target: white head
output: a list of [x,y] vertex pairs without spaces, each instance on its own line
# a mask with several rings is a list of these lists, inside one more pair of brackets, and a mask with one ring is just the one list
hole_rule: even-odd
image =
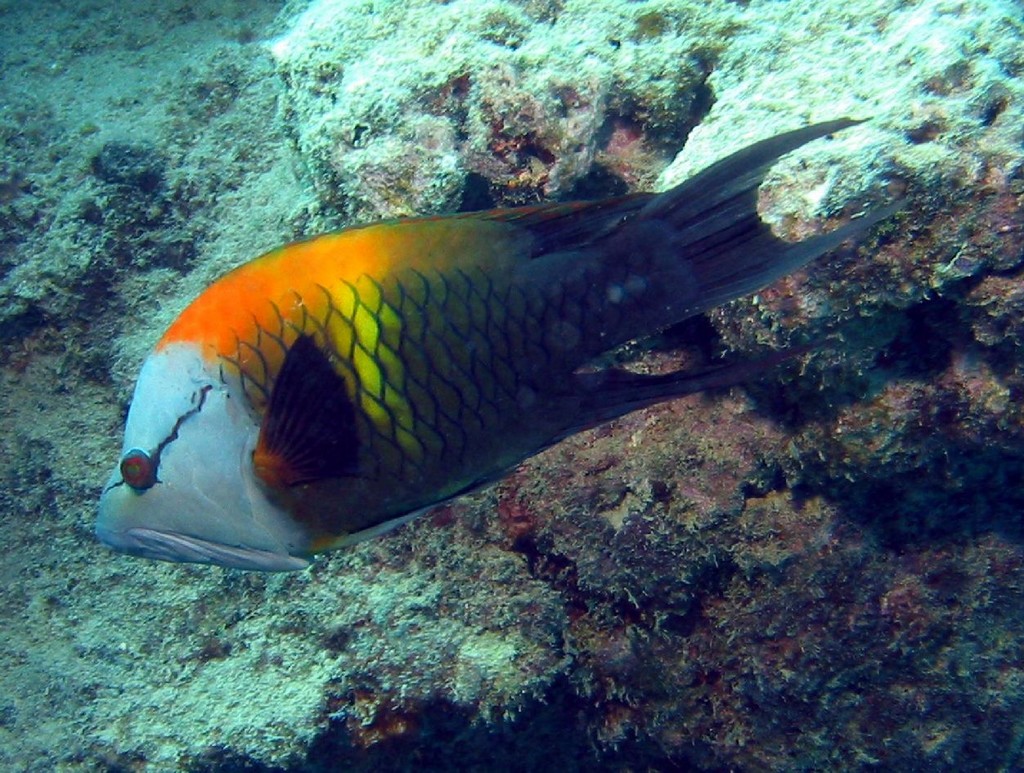
[[252,456],[259,429],[240,398],[205,361],[196,345],[175,342],[152,353],[142,367],[128,416],[120,464],[109,479],[101,498],[96,533],[102,542],[117,550],[154,559],[215,564],[228,567],[269,571],[301,569],[310,563],[300,555],[307,540],[301,527],[266,496],[253,473]]

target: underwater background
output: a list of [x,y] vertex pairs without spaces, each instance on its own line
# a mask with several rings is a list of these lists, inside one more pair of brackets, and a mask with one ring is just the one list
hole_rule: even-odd
[[[0,492],[0,770],[36,771],[607,770],[1018,770],[1024,767],[1024,13],[1014,0],[647,0],[305,0],[293,2],[10,2],[0,2]],[[762,189],[764,218],[797,239],[899,195],[906,209],[868,237],[765,289],[618,354],[652,371],[729,354],[733,359],[827,338],[828,344],[749,385],[656,406],[558,444],[498,483],[378,540],[322,557],[306,572],[278,576],[145,561],[109,553],[92,536],[99,491],[118,454],[131,387],[143,356],[185,304],[219,274],[289,239],[383,217],[663,189],[733,150],[782,130],[848,115],[872,120],[784,158]]]

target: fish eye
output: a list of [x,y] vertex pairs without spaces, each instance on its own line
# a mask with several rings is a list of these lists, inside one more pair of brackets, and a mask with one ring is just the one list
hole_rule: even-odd
[[136,448],[128,451],[123,457],[120,463],[120,470],[123,480],[133,489],[140,492],[148,489],[156,483],[156,465],[151,457],[144,450]]

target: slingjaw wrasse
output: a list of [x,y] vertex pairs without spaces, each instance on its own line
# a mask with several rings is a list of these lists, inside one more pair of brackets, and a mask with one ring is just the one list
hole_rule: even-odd
[[129,413],[121,458],[101,497],[97,534],[109,547],[145,557],[265,570],[306,567],[311,555],[380,533],[453,496],[495,479],[525,458],[569,435],[653,403],[741,379],[751,370],[742,366],[706,374],[679,372],[657,377],[583,368],[609,349],[756,290],[822,254],[892,211],[879,210],[825,235],[790,244],[775,237],[756,212],[757,188],[774,160],[804,144],[857,122],[843,119],[779,135],[727,157],[672,190],[603,200],[391,221],[340,231],[282,247],[230,272],[208,288],[174,321],[143,365]]

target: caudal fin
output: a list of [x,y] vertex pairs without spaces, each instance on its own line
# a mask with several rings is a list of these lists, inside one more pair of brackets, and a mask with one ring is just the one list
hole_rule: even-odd
[[[660,194],[642,193],[594,202],[574,202],[473,214],[476,218],[502,221],[528,230],[531,247],[514,280],[543,298],[543,325],[557,337],[572,339],[580,363],[628,340],[643,337],[733,299],[755,292],[863,231],[898,208],[899,204],[874,210],[833,231],[793,243],[778,238],[757,214],[757,191],[769,169],[782,156],[811,141],[861,123],[844,117],[764,139],[721,160],[674,188]],[[571,330],[571,337],[557,332]]]
[[[683,311],[688,316],[753,292],[790,273],[894,212],[899,204],[871,211],[833,231],[793,243],[778,239],[757,214],[757,191],[768,171],[780,157],[811,141],[863,122],[844,118],[790,131],[756,143],[714,164],[678,186],[653,198],[637,213],[634,223],[656,223],[670,230],[666,235],[697,287],[695,303]],[[663,269],[672,274],[674,267],[670,264]]]

